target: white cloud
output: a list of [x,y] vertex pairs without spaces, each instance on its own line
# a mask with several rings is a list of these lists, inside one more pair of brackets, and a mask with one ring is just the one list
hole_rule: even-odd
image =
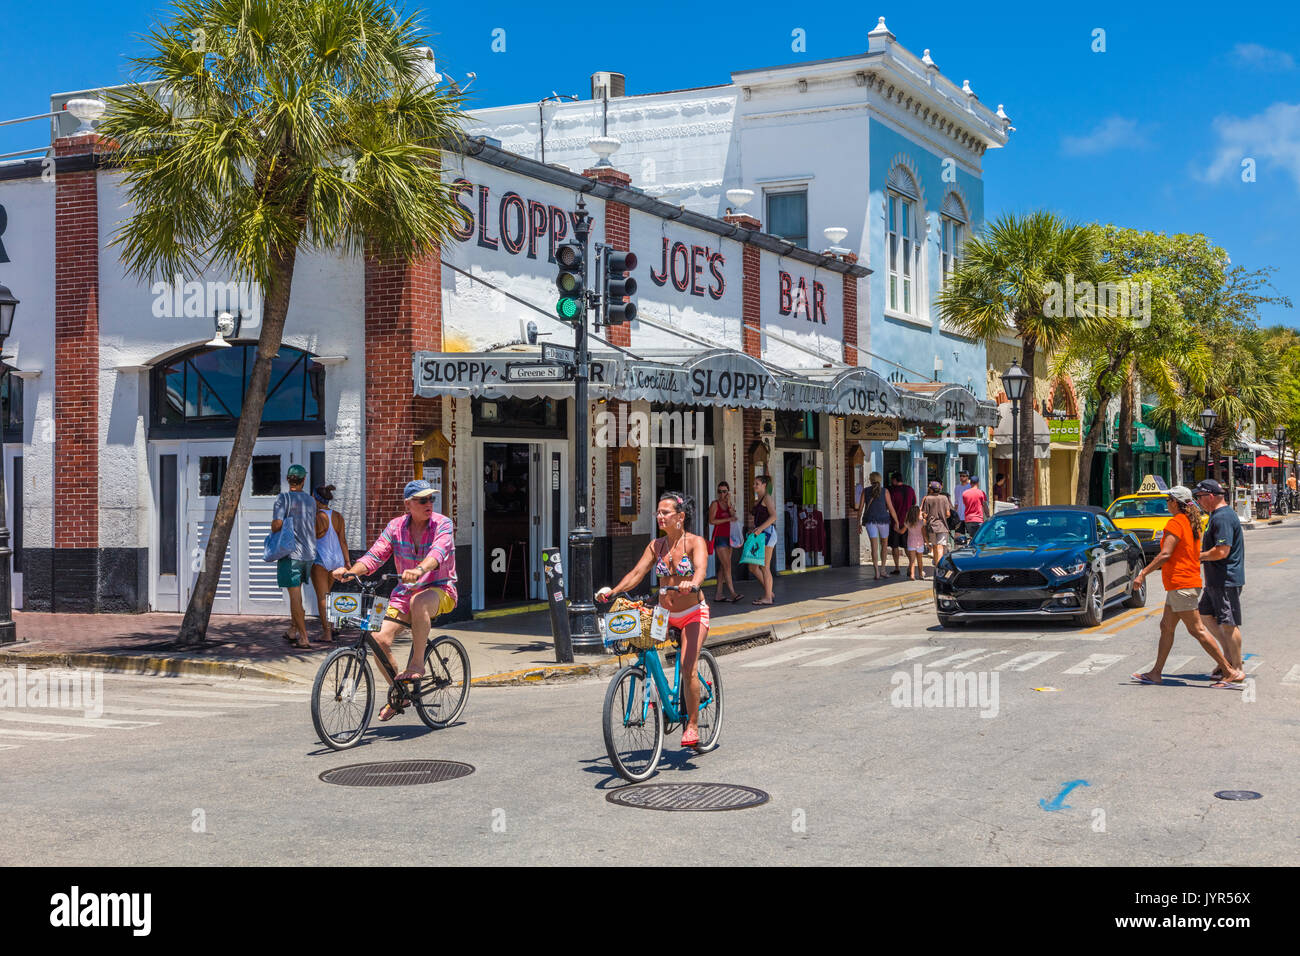
[[1300,103],[1279,103],[1273,104],[1260,114],[1248,117],[1219,116],[1212,123],[1218,142],[1215,157],[1201,178],[1210,181],[1241,177],[1243,159],[1254,159],[1257,177],[1262,178],[1269,168],[1280,168],[1292,177],[1300,188]]
[[1122,148],[1142,148],[1149,145],[1144,135],[1138,131],[1137,121],[1118,116],[1111,116],[1104,120],[1090,131],[1080,136],[1066,136],[1062,138],[1061,150],[1064,154],[1078,156],[1099,154]]
[[1270,72],[1286,72],[1295,68],[1295,58],[1285,51],[1275,50],[1256,43],[1237,43],[1230,52],[1230,58],[1234,64],[1240,67]]

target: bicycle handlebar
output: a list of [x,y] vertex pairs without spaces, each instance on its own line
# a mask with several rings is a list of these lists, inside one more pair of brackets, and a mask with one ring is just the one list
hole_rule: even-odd
[[[631,601],[643,601],[651,599],[654,595],[650,593],[643,595],[628,594],[621,595]],[[682,590],[680,586],[670,585],[658,586],[657,591],[661,593],[667,591],[678,592]],[[609,603],[616,595],[607,595],[603,601],[597,595],[597,600],[601,600],[601,603]]]

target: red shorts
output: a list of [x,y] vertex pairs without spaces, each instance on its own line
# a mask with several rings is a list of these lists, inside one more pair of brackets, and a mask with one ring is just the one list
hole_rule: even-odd
[[707,632],[710,619],[708,604],[702,600],[700,603],[685,611],[676,614],[669,612],[669,625],[674,628],[683,629],[687,626],[694,623],[701,623]]

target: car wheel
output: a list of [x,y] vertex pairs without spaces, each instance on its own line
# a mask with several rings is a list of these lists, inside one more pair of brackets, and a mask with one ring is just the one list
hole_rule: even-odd
[[1078,616],[1078,621],[1082,626],[1093,627],[1101,625],[1104,615],[1104,588],[1100,575],[1094,573],[1089,575],[1084,598],[1084,613]]
[[1147,592],[1145,579],[1139,587],[1131,587],[1129,596],[1125,603],[1126,607],[1133,608],[1140,608],[1145,607]]

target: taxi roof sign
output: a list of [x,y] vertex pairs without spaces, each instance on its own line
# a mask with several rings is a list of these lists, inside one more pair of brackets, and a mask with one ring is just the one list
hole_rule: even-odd
[[1168,492],[1168,487],[1164,479],[1156,475],[1147,475],[1136,492],[1141,493]]

